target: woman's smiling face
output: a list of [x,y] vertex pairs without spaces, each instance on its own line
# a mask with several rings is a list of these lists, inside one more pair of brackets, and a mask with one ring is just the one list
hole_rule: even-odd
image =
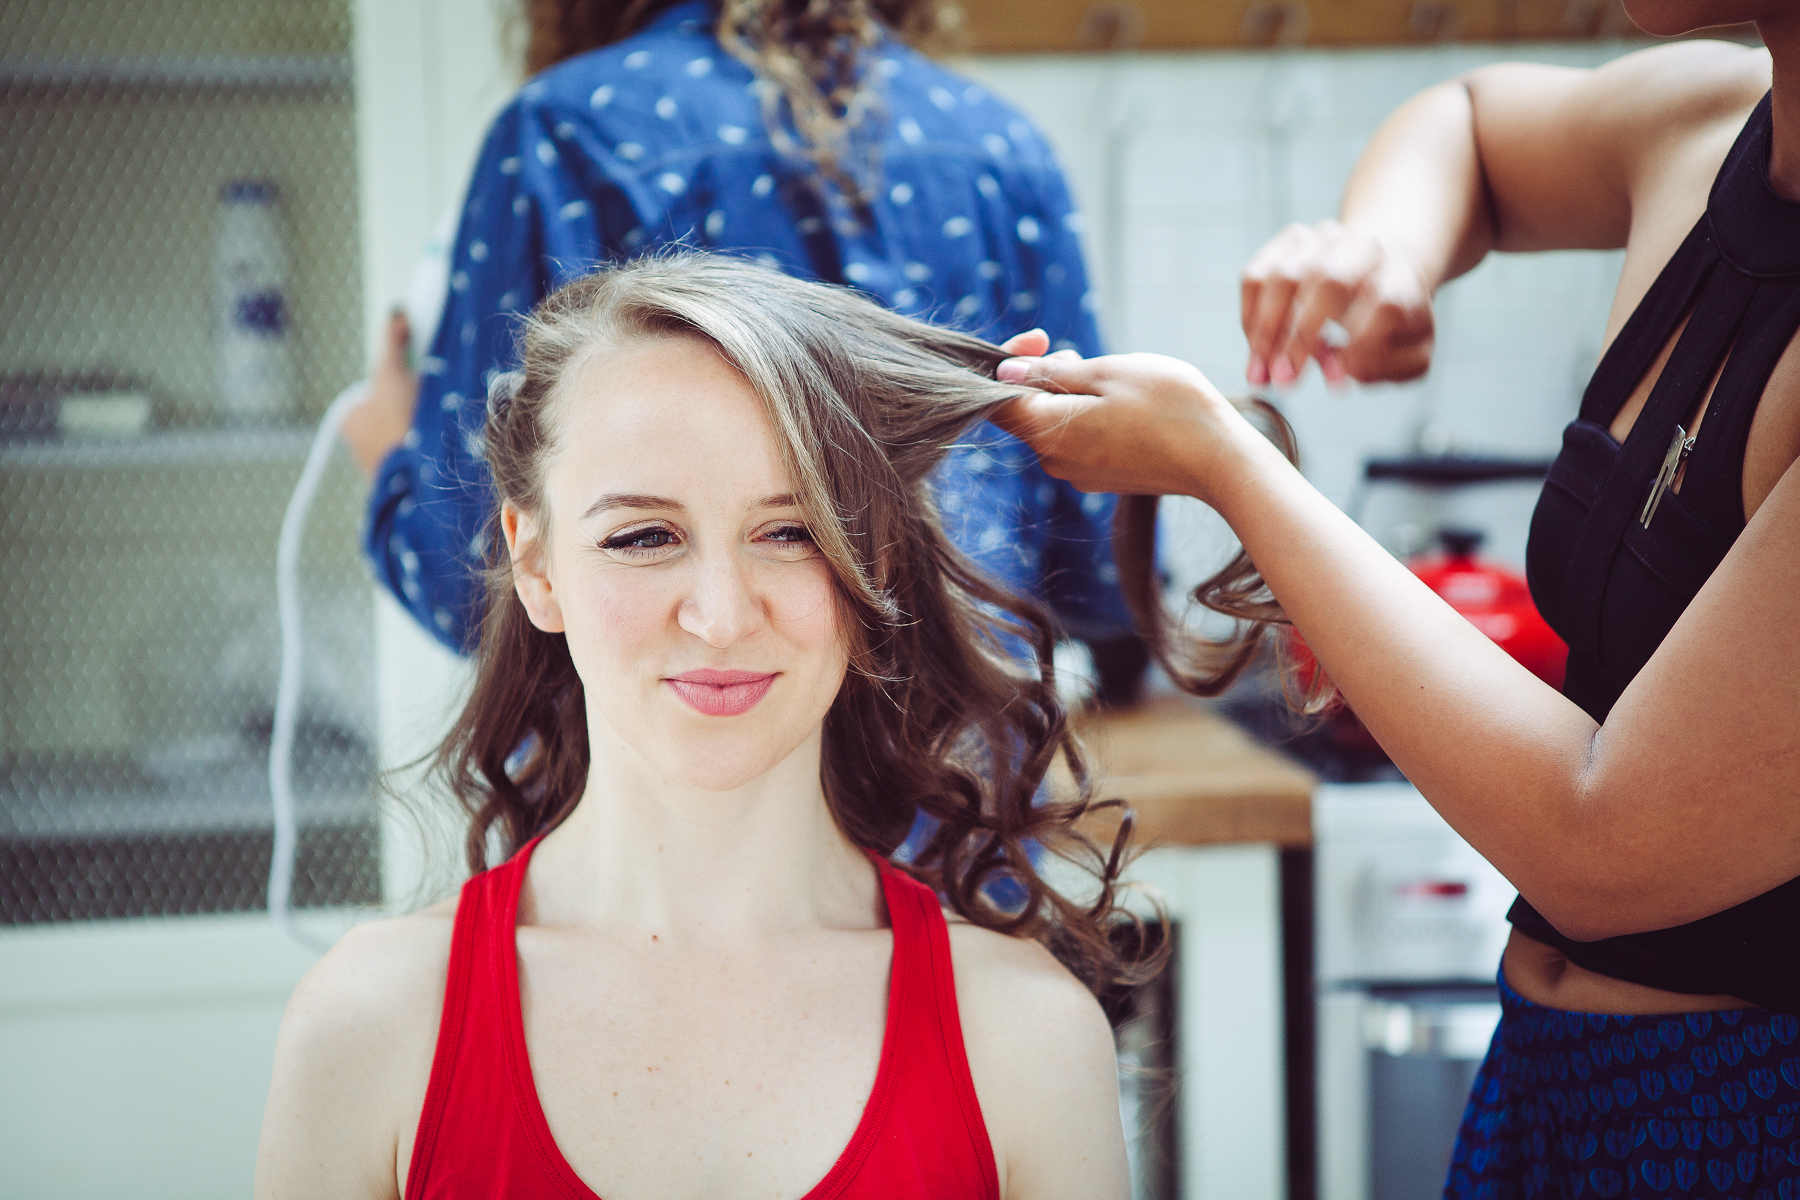
[[[663,335],[596,356],[571,373],[552,402],[553,446],[544,469],[544,511],[528,515],[508,507],[503,520],[519,595],[538,628],[563,633],[585,691],[590,724],[601,722],[660,776],[709,790],[734,789],[763,775],[816,735],[845,678],[847,650],[831,568],[811,539],[763,405],[742,375],[703,338]],[[589,727],[595,754],[605,753],[602,730]]]

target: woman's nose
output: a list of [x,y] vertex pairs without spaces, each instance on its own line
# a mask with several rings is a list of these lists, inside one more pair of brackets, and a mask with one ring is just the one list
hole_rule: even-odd
[[692,589],[680,605],[678,620],[683,630],[720,649],[729,647],[760,628],[765,619],[764,608],[748,577],[748,565],[728,554],[708,557],[698,564]]

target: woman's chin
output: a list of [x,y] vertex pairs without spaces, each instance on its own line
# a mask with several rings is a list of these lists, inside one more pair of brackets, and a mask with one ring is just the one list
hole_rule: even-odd
[[770,739],[755,737],[711,738],[672,738],[667,741],[656,765],[665,776],[683,785],[708,792],[729,792],[752,785],[778,767],[793,747],[776,745]]

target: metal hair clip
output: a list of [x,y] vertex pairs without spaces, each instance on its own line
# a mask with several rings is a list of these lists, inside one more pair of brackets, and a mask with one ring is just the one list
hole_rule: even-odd
[[1688,435],[1684,427],[1678,425],[1669,449],[1654,481],[1640,515],[1641,525],[1647,529],[1650,525],[1662,497],[1671,487],[1683,463],[1692,451],[1696,437]]

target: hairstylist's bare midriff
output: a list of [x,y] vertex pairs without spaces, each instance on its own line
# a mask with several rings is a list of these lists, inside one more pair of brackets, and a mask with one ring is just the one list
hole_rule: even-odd
[[1517,993],[1537,1004],[1566,1011],[1630,1015],[1671,1014],[1755,1007],[1747,1002],[1728,995],[1699,995],[1666,991],[1598,974],[1575,965],[1560,950],[1537,941],[1515,930],[1510,937],[1503,961],[1506,981]]

